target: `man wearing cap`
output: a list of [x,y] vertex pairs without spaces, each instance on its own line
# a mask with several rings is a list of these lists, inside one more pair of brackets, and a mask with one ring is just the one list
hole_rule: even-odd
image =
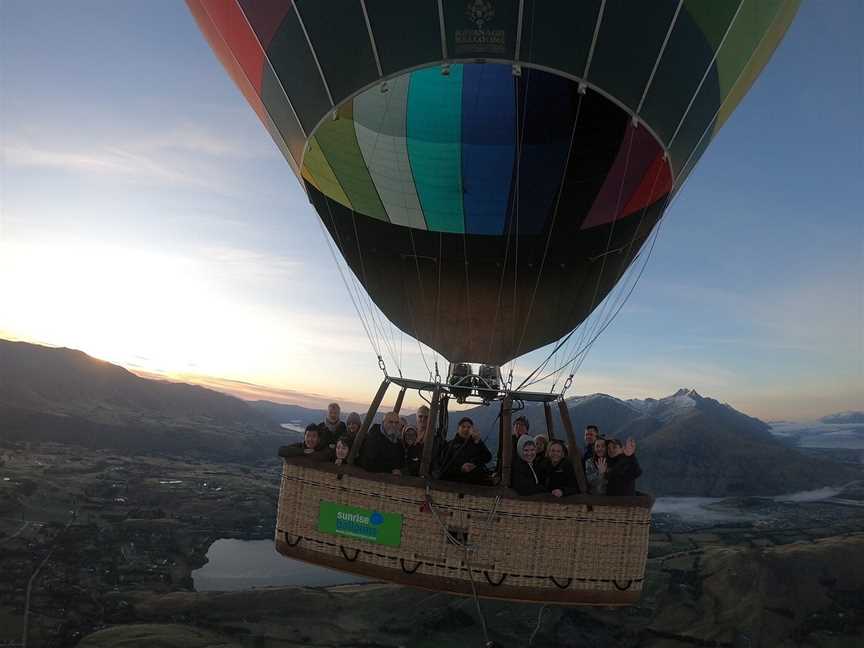
[[442,453],[441,468],[441,479],[453,481],[472,483],[481,483],[489,481],[489,472],[486,465],[492,458],[491,453],[481,438],[470,417],[465,416],[460,419],[455,437],[446,444]]

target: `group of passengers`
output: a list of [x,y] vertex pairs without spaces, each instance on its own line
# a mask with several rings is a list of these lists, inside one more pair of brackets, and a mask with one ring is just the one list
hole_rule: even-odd
[[[530,423],[525,417],[518,417],[514,423],[513,438],[515,460],[511,472],[511,486],[521,495],[549,493],[558,498],[581,493],[573,462],[566,445],[560,440],[549,441],[545,434],[529,435]],[[636,495],[635,482],[642,472],[635,454],[636,444],[632,438],[623,443],[618,438],[608,439],[601,436],[597,425],[587,425],[584,432],[585,448],[579,460],[583,464],[588,494],[599,495]]]
[[[430,433],[429,407],[423,405],[416,411],[416,426],[393,411],[386,413],[381,424],[372,425],[355,454],[354,463],[370,472],[414,476],[419,476],[425,443],[433,443],[431,471],[434,478],[450,481],[486,485],[495,484],[495,473],[487,467],[493,456],[470,417],[464,416],[460,419],[454,437],[448,442]],[[560,440],[551,440],[543,433],[531,436],[529,420],[522,415],[513,422],[510,486],[521,495],[549,494],[558,498],[581,493],[574,463],[567,446]],[[587,425],[584,432],[585,448],[581,456],[574,459],[582,463],[589,495],[636,495],[635,481],[642,473],[635,454],[636,444],[632,438],[623,443],[620,439],[602,437],[597,425]],[[362,424],[360,415],[352,411],[343,423],[339,404],[330,403],[324,421],[306,427],[303,442],[288,447],[287,454],[305,454],[319,460],[339,464],[346,462]]]

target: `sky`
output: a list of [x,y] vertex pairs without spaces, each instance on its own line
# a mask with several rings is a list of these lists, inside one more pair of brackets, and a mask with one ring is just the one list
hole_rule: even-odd
[[[335,398],[354,408],[370,399],[381,379],[376,359],[336,267],[319,220],[287,163],[215,58],[183,2],[0,1],[0,337],[77,348],[145,375],[199,382],[246,397],[318,405]],[[602,392],[625,398],[661,397],[687,386],[765,420],[811,418],[864,406],[864,182],[862,110],[864,106],[864,4],[859,0],[806,1],[770,64],[708,150],[665,216],[651,257],[633,295],[584,360],[567,395]],[[431,351],[397,335],[395,356],[406,374],[424,378]],[[517,379],[546,356],[540,350],[515,361]]]

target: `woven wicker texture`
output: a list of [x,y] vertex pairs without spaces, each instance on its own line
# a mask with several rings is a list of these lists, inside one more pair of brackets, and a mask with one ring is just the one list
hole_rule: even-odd
[[[630,506],[593,506],[533,501],[529,499],[486,497],[432,489],[432,507],[427,506],[424,488],[378,481],[347,474],[341,475],[285,462],[277,515],[277,537],[293,545],[297,540],[302,548],[344,560],[344,569],[351,572],[353,560],[383,569],[379,577],[387,579],[386,569],[468,581],[468,562],[476,579],[494,584],[504,579],[509,586],[554,590],[561,587],[602,591],[641,590],[646,561],[650,516],[650,508]],[[362,540],[318,531],[319,506],[322,500],[403,516],[400,547],[385,546]],[[473,548],[470,552],[449,540],[444,529]]]

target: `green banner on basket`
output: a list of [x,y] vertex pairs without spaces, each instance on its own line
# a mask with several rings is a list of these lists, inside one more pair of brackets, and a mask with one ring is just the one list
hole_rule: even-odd
[[341,536],[366,540],[378,544],[399,547],[401,542],[402,515],[382,512],[321,500],[319,509],[318,530],[324,533]]

